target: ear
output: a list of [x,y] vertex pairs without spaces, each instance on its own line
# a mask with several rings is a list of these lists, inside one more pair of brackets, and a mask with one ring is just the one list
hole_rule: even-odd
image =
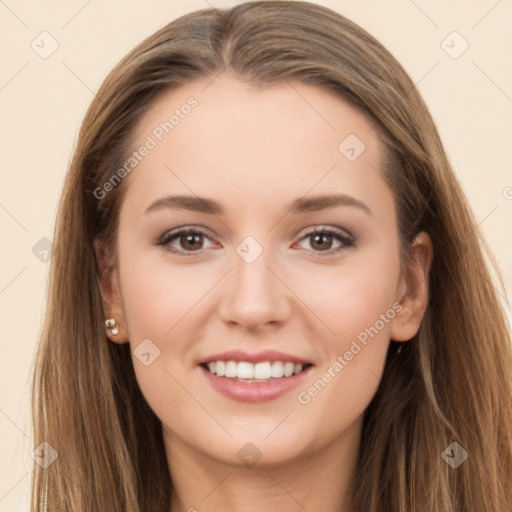
[[422,230],[417,236],[413,242],[405,268],[400,279],[398,290],[397,302],[401,305],[401,309],[391,322],[390,336],[392,340],[402,342],[410,340],[418,331],[429,301],[429,276],[433,255],[433,248],[431,240],[428,234]]
[[104,246],[99,240],[95,240],[94,244],[100,273],[100,289],[105,315],[105,320],[108,318],[114,318],[119,326],[119,332],[115,336],[107,334],[108,338],[115,343],[122,344],[128,342],[129,340],[125,314],[120,292],[119,277],[117,266],[113,265],[111,256],[107,252]]

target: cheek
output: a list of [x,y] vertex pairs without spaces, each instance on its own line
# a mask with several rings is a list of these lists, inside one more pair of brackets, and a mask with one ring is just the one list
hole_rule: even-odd
[[391,265],[386,269],[347,272],[309,296],[312,301],[316,295],[316,307],[323,322],[329,329],[322,327],[317,330],[323,333],[317,340],[318,349],[323,353],[322,364],[315,373],[297,392],[296,400],[299,405],[300,418],[313,429],[323,430],[326,437],[335,436],[363,414],[378,389],[388,350],[390,322],[396,314],[394,295],[399,268]]
[[204,282],[198,282],[197,277],[199,270],[185,265],[172,265],[165,260],[163,249],[153,248],[146,250],[137,250],[135,242],[129,250],[126,242],[127,250],[120,263],[123,303],[129,331],[132,338],[143,336],[148,337],[153,336],[157,339],[161,339],[168,334],[193,305],[198,303],[205,292],[208,280],[206,275]]
[[323,353],[322,364],[317,373],[301,390],[304,394],[298,397],[298,402],[304,405],[311,403],[311,409],[328,411],[335,423],[341,420],[334,405],[354,414],[364,411],[377,389],[384,366],[389,343],[391,322],[400,306],[395,302],[400,268],[398,254],[390,245],[389,250],[362,257],[355,264],[334,270],[328,279],[316,280],[321,285],[309,288],[308,305],[325,324],[316,329],[323,334],[317,340],[317,348]]
[[[136,262],[133,257],[133,273],[126,264],[123,293],[125,313],[128,325],[133,365],[138,385],[150,407],[164,424],[171,424],[182,414],[191,414],[195,404],[183,387],[187,377],[191,362],[190,340],[195,337],[190,334],[195,333],[200,339],[194,305],[200,310],[207,283],[200,283],[185,277],[181,269],[170,270],[140,261]],[[198,409],[193,411],[200,418],[203,411]],[[150,353],[146,360],[140,354]],[[172,415],[168,410],[172,403]]]
[[382,315],[392,308],[396,297],[396,293],[399,276],[399,265],[398,258],[391,251],[387,258],[378,261],[365,258],[352,265],[343,266],[338,269],[330,269],[330,273],[325,278],[315,280],[315,286],[309,286],[307,291],[308,305],[325,323],[332,335],[332,340],[337,340],[338,348],[342,349],[346,341],[350,341],[366,329],[378,322],[379,330],[383,330],[383,338],[389,333],[389,323],[385,322],[383,327],[379,321]]

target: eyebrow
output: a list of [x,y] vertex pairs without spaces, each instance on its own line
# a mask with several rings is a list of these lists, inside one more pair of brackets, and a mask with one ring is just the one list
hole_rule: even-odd
[[[342,206],[356,207],[371,216],[372,212],[368,206],[361,201],[351,196],[344,194],[329,194],[309,197],[298,198],[291,203],[289,210],[292,213],[298,214],[312,212]],[[145,210],[144,214],[163,209],[179,209],[213,215],[220,215],[224,214],[224,209],[220,203],[212,199],[204,197],[183,195],[162,197],[154,202]]]

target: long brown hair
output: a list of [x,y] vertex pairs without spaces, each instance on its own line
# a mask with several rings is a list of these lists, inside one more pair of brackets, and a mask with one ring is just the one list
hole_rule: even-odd
[[[383,173],[395,197],[403,254],[420,229],[429,232],[435,252],[429,280],[430,302],[418,333],[410,342],[410,350],[397,355],[395,343],[391,342],[381,383],[365,415],[353,496],[354,512],[497,512],[512,508],[512,358],[511,339],[486,260],[496,266],[476,227],[470,208],[456,180],[427,107],[404,69],[380,43],[352,21],[322,6],[306,2],[270,1],[245,3],[227,10],[206,9],[185,15],[162,28],[131,51],[106,78],[86,114],[66,179],[56,223],[49,282],[47,313],[38,349],[33,381],[34,447],[46,441],[59,457],[46,469],[34,463],[32,511],[47,510],[86,511],[169,512],[171,483],[159,420],[146,403],[137,385],[128,344],[109,343],[104,331],[105,314],[100,293],[100,267],[93,243],[100,239],[111,254],[115,255],[118,214],[125,187],[123,181],[98,201],[94,191],[108,181],[125,160],[137,122],[157,98],[166,91],[200,78],[212,79],[226,70],[251,84],[266,85],[294,79],[329,89],[370,117],[387,150],[387,161]],[[442,454],[455,441],[468,453],[468,459],[454,470]]]

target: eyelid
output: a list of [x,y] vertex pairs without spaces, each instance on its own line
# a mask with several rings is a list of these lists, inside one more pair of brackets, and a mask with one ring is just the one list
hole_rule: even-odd
[[335,234],[341,237],[344,237],[351,240],[355,240],[355,237],[348,231],[346,229],[335,226],[329,225],[319,224],[315,224],[302,229],[301,229],[296,236],[301,238],[301,239],[308,235],[319,232],[327,232],[330,234]]

